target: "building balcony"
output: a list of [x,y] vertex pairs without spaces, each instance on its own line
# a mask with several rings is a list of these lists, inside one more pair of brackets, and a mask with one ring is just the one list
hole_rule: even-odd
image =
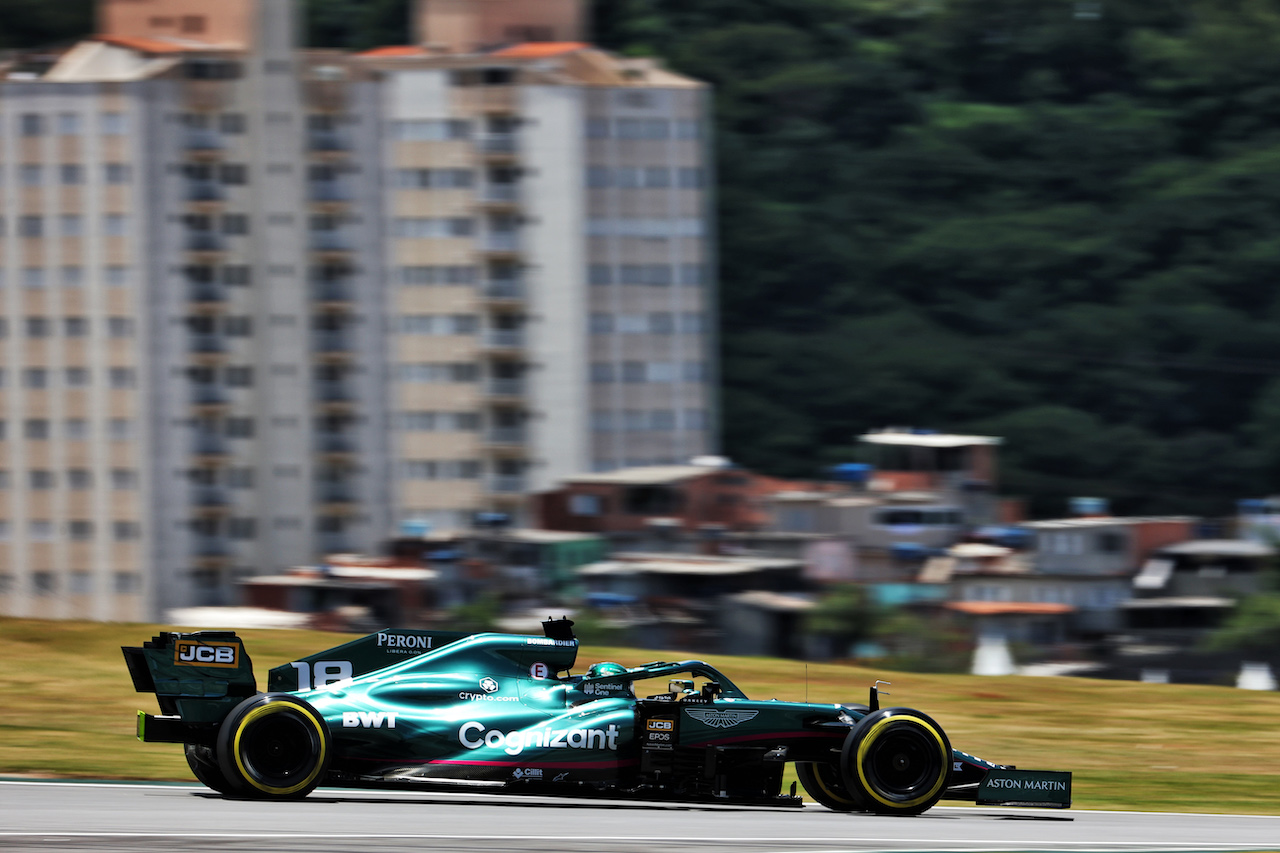
[[315,384],[316,402],[325,407],[338,409],[349,408],[357,402],[356,396],[349,383],[342,381],[322,381]]
[[342,554],[351,553],[357,550],[352,544],[352,540],[344,533],[326,532],[320,534],[318,543],[320,551],[325,554]]
[[193,130],[188,131],[184,141],[184,147],[188,154],[199,159],[220,159],[225,151],[225,144],[220,135],[215,132],[207,130]]
[[356,352],[353,337],[348,331],[324,330],[315,333],[315,350],[318,355],[327,359],[344,359],[349,358]]
[[223,386],[206,383],[202,383],[192,386],[191,397],[192,406],[202,409],[220,409],[230,405],[230,396],[228,392]]
[[500,255],[514,255],[520,252],[519,232],[513,231],[507,232],[493,232],[484,236],[481,242],[481,248],[485,253]]
[[186,201],[201,206],[209,205],[214,206],[220,206],[226,200],[227,194],[225,189],[222,185],[212,181],[195,181],[188,185],[185,195]]
[[346,434],[336,433],[322,433],[316,434],[316,449],[319,454],[326,456],[349,456],[357,453],[358,447],[356,440]]
[[219,309],[224,307],[229,297],[228,288],[219,282],[193,282],[190,287],[190,299],[197,309]]
[[483,284],[483,294],[485,298],[494,301],[521,301],[524,297],[524,284],[522,280],[515,278],[506,279],[490,279]]
[[349,485],[344,483],[320,482],[317,487],[316,494],[317,502],[331,509],[351,507],[358,504],[359,500],[355,489]]
[[308,136],[308,150],[314,155],[326,158],[344,157],[352,150],[349,142],[343,135],[333,131],[311,131]]
[[507,427],[492,427],[483,434],[485,443],[492,446],[522,446],[527,440],[528,432],[525,426],[509,426]]
[[525,341],[524,329],[489,329],[485,331],[482,340],[484,348],[488,350],[517,350],[523,348]]
[[229,445],[225,437],[220,434],[206,431],[196,433],[192,446],[192,450],[195,455],[209,462],[220,461],[230,454]]
[[477,143],[483,156],[490,160],[511,160],[515,158],[518,152],[518,141],[516,135],[511,133],[499,133],[480,136]]
[[490,377],[485,386],[485,390],[488,396],[500,398],[510,398],[523,397],[525,393],[525,381],[523,377]]
[[355,290],[354,283],[348,279],[313,280],[313,298],[318,302],[325,304],[329,307],[348,307],[355,297]]
[[313,204],[327,208],[333,208],[345,206],[351,202],[353,195],[349,189],[337,181],[331,180],[324,181],[312,181],[309,186],[309,199]]
[[354,251],[354,243],[350,238],[340,232],[334,231],[312,231],[310,237],[310,250],[316,253],[327,255],[345,255]]
[[526,477],[520,473],[513,475],[494,475],[489,477],[486,483],[488,493],[495,495],[506,495],[513,496],[523,494],[526,488]]
[[221,562],[229,559],[232,553],[229,542],[224,538],[212,536],[197,536],[193,539],[192,546],[193,556],[202,563],[215,562]]
[[519,204],[519,191],[517,183],[489,183],[482,188],[479,201],[484,205],[498,207],[511,207]]
[[188,252],[203,254],[211,254],[226,252],[226,240],[221,234],[211,231],[190,231],[186,236],[185,247]]
[[226,340],[221,335],[210,333],[192,333],[190,343],[190,350],[192,354],[201,359],[207,359],[220,360],[226,356],[228,348]]
[[225,488],[214,486],[202,486],[195,489],[192,495],[192,505],[200,512],[204,514],[219,514],[228,511],[231,505],[229,492]]

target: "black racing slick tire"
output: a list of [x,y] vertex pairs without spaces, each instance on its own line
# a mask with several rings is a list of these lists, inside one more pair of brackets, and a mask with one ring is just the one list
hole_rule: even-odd
[[798,779],[806,792],[813,800],[829,809],[836,811],[864,811],[867,807],[852,794],[844,784],[838,767],[830,763],[808,762],[797,762],[795,766]]
[[848,735],[842,750],[840,770],[846,787],[854,798],[863,801],[867,809],[878,814],[893,815],[918,815],[932,807],[944,794],[951,767],[952,750],[943,729],[927,715],[909,708],[888,708],[873,712],[862,719]]
[[234,793],[234,788],[223,775],[214,756],[213,752],[209,747],[195,744],[185,744],[184,749],[186,760],[193,774],[198,781],[207,787],[223,795],[230,795]]
[[332,755],[331,737],[323,717],[309,703],[288,693],[260,693],[241,702],[222,723],[217,740],[218,765],[236,795],[260,799],[297,799],[307,796],[325,777]]

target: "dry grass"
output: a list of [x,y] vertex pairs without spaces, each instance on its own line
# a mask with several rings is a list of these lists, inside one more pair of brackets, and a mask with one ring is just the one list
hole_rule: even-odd
[[[878,677],[894,682],[885,703],[907,705],[928,712],[945,728],[954,746],[992,760],[1024,767],[1075,771],[1075,804],[1080,807],[1149,810],[1163,809],[1270,814],[1280,813],[1272,779],[1280,761],[1280,694],[1247,692],[1227,688],[1145,684],[1082,679],[916,675],[817,663],[806,666],[792,661],[713,656],[709,658],[752,697],[823,702],[866,701],[867,687]],[[154,699],[134,693],[118,646],[139,644],[158,630],[156,626],[0,619],[0,660],[5,661],[0,686],[0,773],[102,778],[189,779],[180,749],[165,745],[142,745],[134,739],[135,709],[154,710]],[[260,685],[271,666],[343,642],[346,637],[315,631],[240,631],[255,662]],[[578,656],[582,663],[605,659],[632,665],[656,658],[671,660],[696,656],[587,647]]]

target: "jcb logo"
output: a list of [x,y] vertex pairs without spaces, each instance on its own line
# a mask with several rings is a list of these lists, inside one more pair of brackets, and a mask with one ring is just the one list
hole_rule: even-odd
[[174,665],[233,668],[238,666],[240,645],[229,643],[203,643],[195,641],[178,641],[175,645]]
[[647,730],[652,732],[657,731],[664,731],[668,732],[673,730],[674,726],[672,720],[658,719],[652,719],[647,722]]

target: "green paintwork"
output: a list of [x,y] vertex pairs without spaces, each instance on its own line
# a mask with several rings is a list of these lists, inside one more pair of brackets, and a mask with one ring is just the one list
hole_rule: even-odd
[[[720,671],[702,661],[655,662],[592,678],[571,674],[577,664],[578,642],[550,637],[387,629],[270,670],[268,690],[297,694],[322,716],[333,739],[328,784],[447,779],[548,786],[564,793],[585,782],[593,791],[642,792],[651,797],[795,803],[779,794],[783,761],[833,761],[853,726],[867,713],[866,708],[750,699]],[[138,690],[155,693],[168,717],[138,719],[140,739],[183,743],[189,734],[211,744],[209,730],[255,689],[251,663],[235,635],[206,632],[193,635],[161,635],[140,649],[124,650]],[[949,782],[966,799],[997,765],[956,750]],[[201,666],[214,658],[234,659],[234,665]]]

